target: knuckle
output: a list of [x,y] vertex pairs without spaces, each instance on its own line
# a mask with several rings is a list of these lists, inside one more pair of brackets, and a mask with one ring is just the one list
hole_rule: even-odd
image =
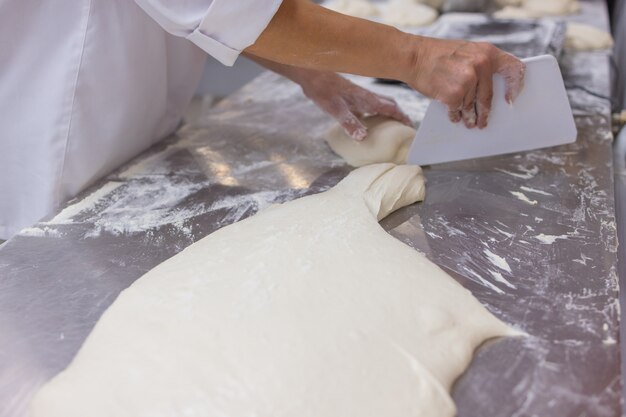
[[450,104],[456,104],[458,108],[458,103],[462,100],[465,94],[465,90],[462,86],[458,85],[455,85],[450,87],[449,94],[449,98]]
[[466,66],[461,72],[461,79],[463,84],[466,85],[470,84],[475,83],[477,79],[477,75],[475,69],[471,66]]

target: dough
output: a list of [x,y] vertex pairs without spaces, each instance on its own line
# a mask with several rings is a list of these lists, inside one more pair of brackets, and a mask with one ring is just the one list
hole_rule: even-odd
[[507,6],[500,10],[494,13],[494,17],[505,19],[534,19],[549,16],[556,16],[573,14],[580,11],[580,5],[578,0],[522,0],[519,6]]
[[437,10],[441,10],[443,7],[446,0],[417,0],[418,2],[431,7]]
[[534,16],[527,10],[521,7],[511,6],[507,6],[502,9],[497,11],[493,15],[494,17],[500,19],[529,19],[538,18],[538,16]]
[[420,3],[415,0],[390,0],[386,8],[382,14],[382,19],[383,23],[400,27],[419,27],[428,25],[437,20],[438,16],[437,10],[430,6]]
[[381,164],[357,169],[331,190],[267,209],[250,218],[218,230],[145,274],[115,300],[99,321],[70,365],[37,393],[31,406],[32,417],[225,417],[248,416],[271,417],[453,417],[456,409],[447,391],[470,362],[474,349],[487,339],[516,333],[488,312],[467,290],[418,252],[392,237],[377,224],[377,220],[424,197],[424,181],[419,167]]
[[611,35],[605,31],[601,30],[589,25],[572,22],[567,24],[565,48],[580,51],[587,51],[609,49],[613,47],[613,39]]
[[580,11],[580,6],[578,0],[523,0],[523,7],[532,14],[539,17],[546,16],[555,16],[573,14]]
[[397,121],[379,116],[363,119],[362,121],[368,129],[368,136],[365,140],[358,142],[347,135],[341,126],[337,124],[328,131],[325,138],[332,150],[340,156],[349,164],[356,167],[377,163],[390,162],[397,164],[404,164],[411,144],[416,134],[416,130]]
[[343,14],[363,18],[371,18],[379,15],[379,12],[378,8],[367,0],[334,0],[323,5],[327,8]]

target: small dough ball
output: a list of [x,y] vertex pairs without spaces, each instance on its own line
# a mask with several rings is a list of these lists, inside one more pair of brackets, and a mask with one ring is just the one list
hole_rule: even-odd
[[493,15],[494,17],[500,19],[532,19],[537,17],[533,15],[526,9],[519,7],[511,6],[507,6],[502,9],[497,11]]
[[580,11],[580,6],[577,0],[524,0],[523,7],[531,13],[538,17],[549,16],[555,16],[573,14]]
[[325,3],[324,6],[329,9],[344,14],[356,17],[365,18],[369,18],[377,16],[380,14],[377,6],[371,3],[367,0],[333,0],[333,1]]
[[390,0],[382,16],[382,21],[387,24],[400,27],[419,27],[428,25],[437,20],[439,14],[436,9],[430,6],[420,3],[415,0]]
[[447,0],[416,0],[420,3],[431,7],[438,10],[442,10],[443,6],[446,1]]
[[389,162],[397,164],[405,164],[410,146],[416,134],[416,130],[397,121],[379,116],[375,116],[361,120],[368,129],[368,137],[359,143],[347,135],[341,126],[337,124],[328,131],[325,138],[331,149],[345,160],[350,166],[358,167],[376,163]]
[[519,7],[511,5],[506,6],[501,10],[494,13],[494,17],[505,19],[535,19],[548,16],[556,16],[573,14],[580,11],[580,5],[578,0],[522,0]]
[[613,37],[608,33],[589,25],[574,22],[570,22],[567,26],[565,43],[565,47],[568,49],[580,51],[591,51],[596,50],[609,49],[613,47]]

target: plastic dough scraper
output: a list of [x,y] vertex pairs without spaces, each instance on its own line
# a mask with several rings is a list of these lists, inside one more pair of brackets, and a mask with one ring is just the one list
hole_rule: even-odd
[[513,104],[509,105],[505,99],[505,85],[503,76],[494,75],[494,95],[488,126],[484,129],[467,129],[463,123],[453,123],[449,121],[447,107],[440,102],[432,101],[417,132],[408,154],[407,164],[427,165],[525,151],[576,142],[577,133],[576,127],[561,73],[556,59],[548,54],[523,60],[526,65],[524,88]]

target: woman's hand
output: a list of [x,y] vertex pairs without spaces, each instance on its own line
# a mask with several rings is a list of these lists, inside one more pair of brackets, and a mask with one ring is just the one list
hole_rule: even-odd
[[388,117],[399,121],[409,126],[413,127],[411,120],[399,107],[394,99],[374,93],[353,83],[336,73],[313,71],[294,80],[300,84],[305,95],[324,111],[337,120],[349,136],[361,142],[367,135],[367,129],[359,119],[361,117],[379,115]]
[[506,85],[506,101],[512,103],[519,94],[523,86],[525,67],[521,61],[490,44],[428,38],[421,38],[421,43],[415,54],[414,73],[403,80],[422,93],[443,103],[448,107],[450,120],[456,123],[462,120],[468,128],[486,128],[492,102],[493,92],[492,79],[494,74],[499,74],[504,77]]

